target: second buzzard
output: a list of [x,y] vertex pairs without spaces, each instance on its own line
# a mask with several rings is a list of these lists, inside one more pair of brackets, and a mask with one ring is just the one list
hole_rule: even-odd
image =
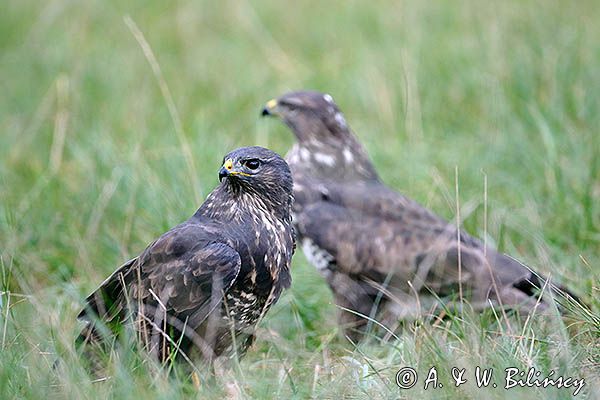
[[[385,186],[381,181],[366,152],[348,126],[344,117],[330,95],[311,91],[288,93],[267,103],[261,114],[277,116],[293,131],[297,141],[286,157],[293,174],[295,198],[294,208],[296,229],[305,254],[326,279],[333,292],[336,303],[347,312],[341,312],[341,323],[347,328],[365,326],[368,317],[378,316],[386,325],[392,326],[400,319],[418,314],[438,298],[446,298],[446,304],[464,294],[476,310],[492,304],[517,309],[525,313],[548,307],[536,294],[546,284],[545,279],[514,259],[485,246],[479,241],[417,203]],[[556,291],[560,290],[548,283]]]

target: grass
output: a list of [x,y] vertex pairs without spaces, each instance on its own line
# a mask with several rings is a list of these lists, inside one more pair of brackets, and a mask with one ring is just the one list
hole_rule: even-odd
[[[600,310],[600,50],[600,11],[593,1],[418,2],[302,1],[291,4],[264,1],[182,2],[178,3],[36,1],[8,1],[0,15],[0,224],[0,398],[220,398],[234,387],[246,398],[570,398],[574,390],[550,388],[478,389],[472,380],[456,389],[451,382],[451,367],[466,368],[470,379],[476,365],[502,372],[512,366],[584,378],[587,384],[577,398],[600,398],[600,327],[581,314],[569,320],[506,320],[491,313],[458,315],[443,321],[416,321],[386,343],[374,338],[355,346],[339,338],[329,289],[299,251],[293,263],[293,285],[261,325],[257,344],[230,373],[229,383],[204,383],[198,392],[189,380],[164,374],[133,349],[123,350],[114,362],[110,381],[91,383],[74,351],[72,342],[79,328],[74,318],[84,296],[123,261],[136,254],[161,233],[189,216],[217,183],[216,171],[224,153],[238,146],[260,144],[284,154],[294,140],[284,126],[258,117],[261,104],[289,89],[314,88],[331,93],[375,161],[385,182],[452,220],[458,209],[465,229],[574,289],[588,301],[597,317]],[[413,389],[401,390],[394,383],[396,371],[405,366],[416,367],[421,381]],[[443,388],[423,390],[423,382],[431,366],[437,367]],[[52,370],[56,358],[63,366]]]

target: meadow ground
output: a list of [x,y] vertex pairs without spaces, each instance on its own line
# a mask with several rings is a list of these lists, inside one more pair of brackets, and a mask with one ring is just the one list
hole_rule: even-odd
[[[274,2],[261,1],[99,2],[8,0],[0,12],[0,299],[0,398],[222,398],[227,388],[204,382],[198,391],[189,380],[164,373],[130,348],[118,354],[110,381],[91,383],[72,345],[79,328],[75,320],[82,298],[123,261],[141,251],[155,237],[189,216],[217,183],[217,168],[228,149],[258,143],[284,154],[294,140],[282,124],[258,118],[262,103],[290,89],[312,88],[331,93],[366,146],[386,183],[452,220],[459,209],[463,228],[572,288],[590,303],[597,318],[600,308],[600,9],[595,1],[405,2],[318,1]],[[356,347],[340,338],[328,288],[299,251],[293,265],[293,285],[260,326],[256,346],[231,370],[230,383],[246,398],[571,398],[574,389],[538,388],[501,389],[505,367],[529,368],[585,379],[586,385],[576,398],[600,398],[600,327],[593,317],[579,312],[569,319],[519,321],[489,312],[480,315],[466,312],[436,322],[418,321],[385,342],[374,337]],[[494,368],[498,388],[478,389],[472,378],[475,366]],[[421,378],[414,388],[402,391],[395,383],[396,370],[414,366]],[[437,366],[443,388],[424,390],[424,379],[431,366]],[[454,388],[451,367],[467,368],[468,383]]]

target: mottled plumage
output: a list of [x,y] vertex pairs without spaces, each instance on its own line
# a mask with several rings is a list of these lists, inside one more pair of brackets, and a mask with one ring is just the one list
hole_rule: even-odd
[[[491,248],[486,249],[482,243],[410,199],[386,187],[381,181],[366,152],[349,128],[344,117],[329,95],[316,92],[292,92],[270,101],[263,110],[263,115],[276,115],[288,125],[298,140],[286,157],[293,174],[295,202],[293,209],[298,238],[307,257],[327,279],[338,305],[368,316],[374,316],[378,307],[378,318],[391,325],[403,317],[416,315],[437,297],[457,298],[461,291],[477,310],[491,303],[530,312],[536,307],[545,308],[547,303],[538,304],[537,289],[544,286],[544,280],[518,261]],[[350,312],[341,312],[341,322],[346,326],[360,326],[365,324],[365,319]]]
[[131,324],[148,351],[163,361],[177,349],[177,356],[189,359],[199,358],[210,361],[219,356],[243,352],[252,342],[255,325],[291,283],[290,264],[294,248],[294,238],[290,212],[292,201],[292,180],[289,168],[283,159],[269,150],[259,147],[248,147],[233,151],[225,157],[219,176],[222,181],[191,218],[167,232],[151,244],[137,257],[124,264],[87,298],[86,305],[78,317],[87,323],[80,336],[80,342],[96,344],[106,343],[122,323]]

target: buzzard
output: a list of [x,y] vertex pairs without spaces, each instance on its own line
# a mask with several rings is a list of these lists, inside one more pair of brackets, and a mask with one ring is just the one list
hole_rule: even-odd
[[290,264],[295,245],[293,228],[291,224],[292,178],[288,165],[280,156],[267,149],[259,147],[247,147],[235,150],[226,155],[219,173],[220,183],[191,218],[163,234],[140,254],[120,267],[89,296],[78,318],[86,323],[79,338],[85,349],[106,346],[124,324],[130,325],[147,350],[160,361],[182,357],[190,363],[196,359],[214,361],[216,357],[243,353],[252,342],[254,328],[291,282]]
[[340,308],[340,323],[358,337],[366,325],[365,316],[375,316],[375,311],[382,322],[391,326],[404,318],[414,316],[442,298],[453,304],[451,300],[468,296],[474,309],[481,309],[491,304],[520,310],[524,313],[548,307],[536,294],[547,282],[520,262],[489,247],[414,201],[390,189],[383,184],[366,152],[350,129],[344,117],[330,95],[311,91],[291,92],[268,102],[261,113],[265,116],[278,116],[293,132],[297,141],[286,156],[293,174],[295,202],[293,208],[295,227],[305,255],[326,279]]

